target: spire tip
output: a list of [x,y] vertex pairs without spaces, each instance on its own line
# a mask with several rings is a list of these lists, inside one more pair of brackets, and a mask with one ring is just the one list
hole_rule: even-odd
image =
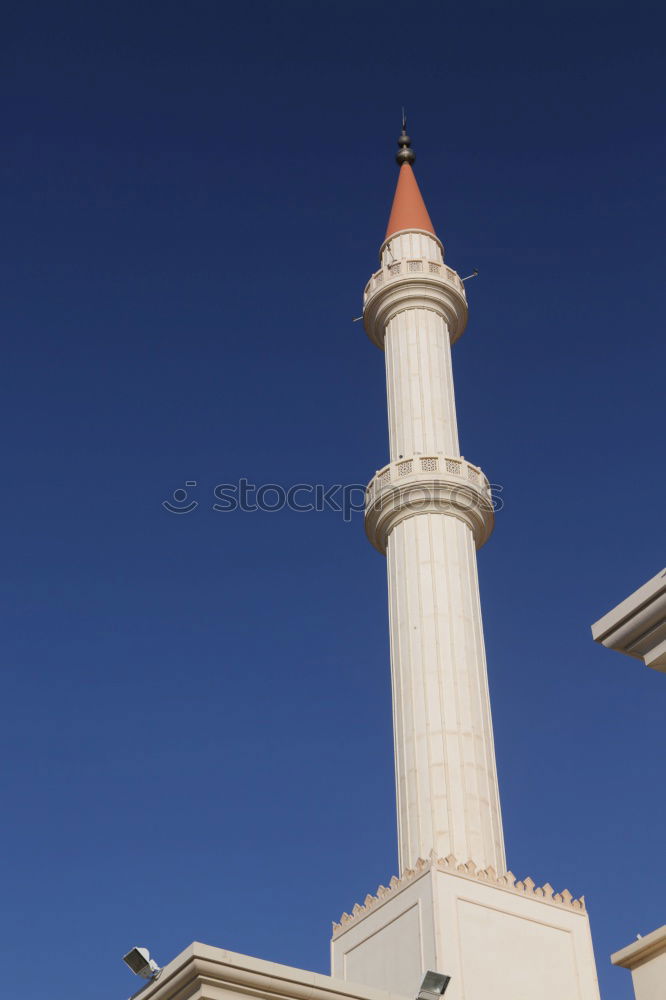
[[399,150],[396,154],[396,161],[400,167],[405,163],[413,164],[415,160],[415,154],[411,147],[411,140],[406,130],[407,121],[404,107],[402,109],[402,131],[398,141]]

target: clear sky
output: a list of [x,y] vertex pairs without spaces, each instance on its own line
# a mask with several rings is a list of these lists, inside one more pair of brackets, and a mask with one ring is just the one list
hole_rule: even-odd
[[[353,321],[383,236],[397,171],[393,158],[402,104],[407,107],[419,182],[452,267],[481,275],[468,284],[471,323],[453,352],[462,452],[502,486],[505,505],[479,563],[507,851],[512,871],[587,897],[604,1000],[631,998],[630,974],[610,968],[608,954],[664,922],[664,676],[592,643],[589,625],[664,565],[663,13],[658,3],[247,3],[28,3],[3,10],[2,312],[4,426],[2,788],[3,983],[9,996],[79,1000],[122,1000],[139,985],[119,960],[130,945],[147,944],[161,963],[195,940],[326,973],[330,922],[395,873],[396,857],[385,563],[364,539],[362,519],[334,513],[213,511],[218,483],[364,483],[388,458],[383,357]],[[161,507],[189,479],[196,510],[177,516]]]

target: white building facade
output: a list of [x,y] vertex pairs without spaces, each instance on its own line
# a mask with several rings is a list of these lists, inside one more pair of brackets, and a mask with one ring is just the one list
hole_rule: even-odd
[[[594,641],[642,662],[653,669],[666,674],[666,567],[637,589],[591,626]],[[637,935],[637,939],[611,956],[612,963],[631,971],[636,1000],[666,1000],[666,924],[644,936]]]

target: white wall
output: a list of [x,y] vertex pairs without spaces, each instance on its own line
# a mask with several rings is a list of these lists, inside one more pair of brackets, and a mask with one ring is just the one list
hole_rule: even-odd
[[332,974],[347,981],[414,996],[424,973],[430,968],[452,976],[445,1000],[600,1000],[588,918],[580,901],[554,895],[550,886],[537,890],[530,881],[515,883],[510,877],[505,888],[492,873],[441,870],[436,863],[420,873],[412,873],[356,912],[338,927],[332,942]]

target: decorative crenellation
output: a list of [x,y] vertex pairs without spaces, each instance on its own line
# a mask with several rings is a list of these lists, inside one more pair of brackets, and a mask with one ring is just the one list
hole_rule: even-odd
[[371,910],[394,895],[429,869],[453,873],[458,876],[493,885],[508,891],[528,896],[540,901],[566,907],[581,912],[586,912],[584,895],[575,899],[567,889],[557,893],[548,882],[539,888],[530,877],[518,881],[511,871],[499,876],[492,867],[477,869],[476,863],[470,860],[465,863],[459,863],[453,855],[438,859],[434,850],[428,860],[418,859],[413,868],[406,869],[400,878],[393,876],[387,886],[380,885],[375,896],[368,894],[365,898],[363,905],[357,903],[350,913],[343,913],[339,922],[333,922],[333,937],[347,929],[350,924],[368,915]]
[[365,305],[373,292],[387,282],[416,273],[429,274],[437,277],[451,285],[465,297],[464,283],[456,271],[444,264],[423,257],[419,259],[400,260],[388,263],[373,274],[365,287],[363,300]]
[[441,513],[453,516],[467,524],[472,532],[477,550],[483,545],[492,532],[494,523],[494,501],[489,482],[480,468],[459,457],[420,454],[393,462],[378,471],[366,488],[365,517],[366,534],[372,545],[382,554],[386,554],[388,537],[393,529],[407,518],[417,514]]
[[463,458],[434,455],[421,455],[388,464],[376,472],[366,489],[366,500],[368,504],[372,503],[379,492],[393,481],[399,480],[416,473],[439,472],[458,477],[478,485],[485,494],[491,496],[490,483],[479,467],[474,465]]
[[396,233],[386,241],[380,252],[381,266],[372,276],[366,285],[363,298],[363,318],[366,332],[375,345],[383,350],[387,328],[393,318],[400,313],[411,309],[426,310],[436,313],[444,321],[451,345],[461,336],[466,326],[468,312],[464,283],[458,274],[444,263],[442,244],[430,233],[413,230]]

